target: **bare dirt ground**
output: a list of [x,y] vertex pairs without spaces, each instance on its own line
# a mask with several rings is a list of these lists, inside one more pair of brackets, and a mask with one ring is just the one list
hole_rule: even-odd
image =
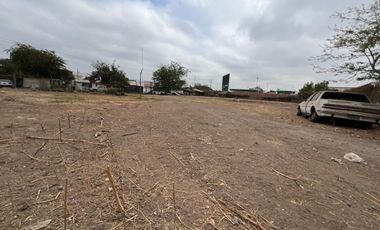
[[[141,99],[135,96],[123,97],[75,93],[38,92],[0,89],[0,229],[34,229],[28,227],[38,224],[45,225],[51,220],[45,229],[64,229],[65,215],[68,229],[380,229],[380,130],[378,126],[368,130],[311,123],[304,118],[295,116],[296,104],[257,101],[250,103],[245,103],[215,98],[156,96],[145,96]],[[364,158],[366,164],[353,163],[343,159],[344,154],[353,152]],[[109,166],[117,189],[113,190],[106,171]],[[119,212],[113,191],[116,191],[125,212]],[[67,195],[67,211],[64,203]],[[330,158],[341,159],[340,163]]]

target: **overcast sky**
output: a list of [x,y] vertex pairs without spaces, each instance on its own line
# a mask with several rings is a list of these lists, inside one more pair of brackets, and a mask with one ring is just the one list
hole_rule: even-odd
[[[0,0],[0,50],[7,49],[16,42],[31,44],[37,48],[54,50],[66,60],[69,69],[87,74],[91,72],[91,64],[98,60],[110,63],[114,61],[125,71],[130,79],[137,79],[141,68],[141,49],[144,48],[144,65],[143,80],[151,79],[153,71],[162,64],[168,64],[171,60],[179,62],[191,71],[187,77],[187,82],[191,84],[195,82],[209,85],[211,81],[214,89],[221,89],[221,76],[231,72],[230,88],[255,88],[258,76],[258,84],[265,89],[283,89],[296,90],[308,81],[319,81],[335,78],[331,76],[315,74],[308,59],[312,56],[320,54],[322,45],[331,32],[328,28],[337,23],[331,16],[335,11],[344,11],[349,7],[372,2],[372,0],[236,0],[155,0],[147,1],[121,0]],[[1,52],[0,57],[7,57],[7,53]],[[356,86],[357,82],[351,82],[347,84]],[[334,83],[334,85],[345,85],[345,83]]]

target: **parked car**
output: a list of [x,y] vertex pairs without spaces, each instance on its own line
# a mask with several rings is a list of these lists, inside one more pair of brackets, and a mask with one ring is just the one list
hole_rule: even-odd
[[362,94],[345,92],[325,91],[321,91],[313,94],[307,99],[299,104],[297,110],[297,116],[304,116],[308,117],[310,121],[316,122],[322,118],[335,118],[349,120],[357,122],[366,127],[369,128],[374,124],[380,124],[380,105],[371,103],[367,96]]
[[158,95],[166,95],[167,93],[163,91],[153,91],[153,94]]
[[104,85],[97,84],[93,84],[90,89],[91,92],[103,92],[107,91],[108,88]]
[[3,87],[13,87],[13,85],[12,81],[11,81],[7,79],[0,79],[0,88]]

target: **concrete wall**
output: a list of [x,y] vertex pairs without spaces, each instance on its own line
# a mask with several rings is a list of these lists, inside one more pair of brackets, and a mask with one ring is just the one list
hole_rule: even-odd
[[43,89],[49,89],[50,87],[50,80],[45,78],[24,78],[23,81],[23,87],[26,88]]

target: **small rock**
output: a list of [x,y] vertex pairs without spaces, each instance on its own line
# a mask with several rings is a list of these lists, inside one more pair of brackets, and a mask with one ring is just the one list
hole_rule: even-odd
[[238,225],[240,222],[240,218],[236,216],[234,216],[231,221],[234,225]]
[[22,202],[16,205],[17,208],[17,211],[21,211],[19,212],[27,210],[30,206],[25,202]]

